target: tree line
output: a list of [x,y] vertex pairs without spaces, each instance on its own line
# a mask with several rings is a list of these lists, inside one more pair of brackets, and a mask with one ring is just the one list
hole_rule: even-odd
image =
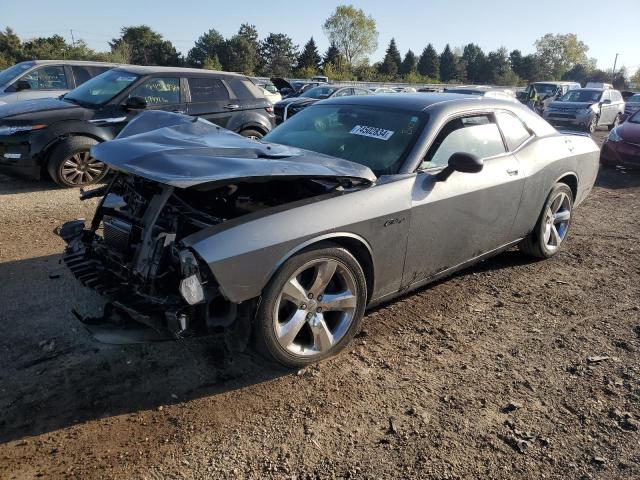
[[287,33],[271,33],[261,39],[255,25],[242,24],[236,34],[227,39],[214,28],[200,35],[186,55],[182,55],[171,42],[147,25],[122,27],[119,37],[110,40],[108,53],[93,51],[82,39],[69,43],[60,35],[23,40],[9,27],[0,32],[0,69],[24,60],[37,59],[64,59],[95,60],[146,65],[181,66],[238,72],[250,75],[308,78],[321,73],[334,80],[352,80],[385,82],[400,81],[411,83],[471,83],[476,84],[523,85],[530,81],[551,80],[595,81],[612,82],[618,88],[627,88],[629,81],[640,83],[640,68],[631,79],[624,68],[615,72],[596,69],[596,61],[587,57],[588,47],[573,34],[546,34],[535,42],[535,52],[524,56],[520,50],[509,51],[504,47],[485,53],[479,45],[472,43],[453,49],[448,43],[440,53],[429,42],[419,55],[410,50],[402,55],[394,38],[389,42],[383,60],[371,64],[368,56],[378,48],[378,33],[375,20],[362,10],[349,5],[338,6],[322,27],[330,42],[327,51],[320,53],[313,36],[300,48]]

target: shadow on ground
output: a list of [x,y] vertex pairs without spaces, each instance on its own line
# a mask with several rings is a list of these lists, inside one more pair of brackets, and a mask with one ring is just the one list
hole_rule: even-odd
[[596,186],[611,189],[618,189],[631,188],[640,186],[640,169],[631,169],[618,167],[614,169],[601,167],[596,182]]
[[292,372],[265,363],[251,352],[231,354],[226,351],[221,338],[213,337],[140,345],[113,346],[95,342],[70,312],[76,306],[85,313],[99,311],[102,301],[81,286],[59,265],[57,255],[0,264],[0,303],[3,307],[0,314],[0,408],[4,414],[0,417],[0,443],[55,430],[94,419],[154,408],[159,406],[217,394],[273,379]]

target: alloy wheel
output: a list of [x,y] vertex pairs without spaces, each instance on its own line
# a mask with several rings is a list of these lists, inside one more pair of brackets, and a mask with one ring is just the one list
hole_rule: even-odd
[[565,238],[567,234],[571,216],[571,201],[568,195],[561,191],[549,204],[548,208],[546,209],[543,230],[543,240],[547,249],[552,252],[558,249]]
[[90,183],[101,176],[106,168],[105,164],[97,160],[91,156],[89,151],[82,151],[74,154],[68,158],[62,163],[61,170],[61,176],[65,182],[71,185],[81,185]]
[[330,258],[320,258],[308,262],[295,271],[283,286],[275,304],[273,315],[276,338],[280,346],[295,355],[305,357],[318,356],[333,348],[345,335],[354,320],[357,308],[356,281],[350,270],[338,260]]
[[590,122],[589,127],[589,131],[590,133],[594,133],[596,131],[597,127],[598,121],[597,117],[593,117],[593,118]]

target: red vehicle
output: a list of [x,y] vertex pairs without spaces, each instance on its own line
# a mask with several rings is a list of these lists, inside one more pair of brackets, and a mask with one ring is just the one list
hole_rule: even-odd
[[600,157],[600,162],[603,167],[614,167],[618,165],[633,167],[640,167],[640,109],[623,123],[611,131],[608,137],[603,144]]

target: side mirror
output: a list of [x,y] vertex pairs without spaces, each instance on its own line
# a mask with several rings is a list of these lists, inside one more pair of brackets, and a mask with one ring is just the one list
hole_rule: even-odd
[[24,80],[19,80],[14,84],[15,88],[16,93],[17,92],[31,89],[31,85],[28,81]]
[[437,174],[436,179],[439,181],[444,181],[455,171],[466,173],[479,173],[483,168],[483,160],[472,154],[462,152],[458,152],[451,155],[447,166]]
[[606,105],[610,104],[613,102],[609,99],[608,99],[601,101],[601,104]]
[[128,98],[125,102],[123,106],[125,110],[142,110],[146,109],[148,105],[146,100],[142,97],[134,96]]

